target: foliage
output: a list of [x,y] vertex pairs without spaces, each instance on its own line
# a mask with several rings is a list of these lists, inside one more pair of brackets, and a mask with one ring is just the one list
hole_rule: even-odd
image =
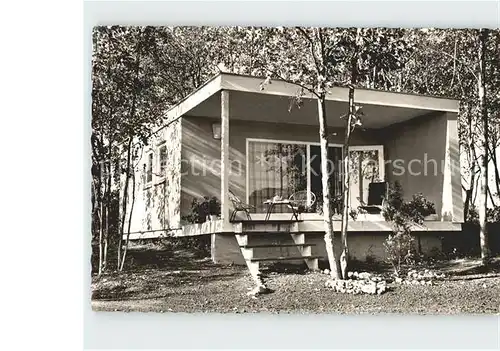
[[210,197],[208,204],[209,214],[211,215],[215,215],[219,216],[221,213],[221,205],[217,198],[216,197],[212,197],[211,199]]
[[221,213],[221,205],[219,201],[216,197],[212,197],[204,196],[201,201],[195,198],[192,200],[190,212],[188,215],[182,217],[183,220],[189,223],[202,223],[206,222],[208,215],[214,215],[219,216]]
[[435,207],[433,203],[428,201],[422,194],[414,194],[411,201],[405,202],[403,195],[403,190],[399,181],[389,188],[388,195],[383,208],[383,215],[386,220],[392,223],[392,232],[385,241],[384,244],[387,254],[388,260],[392,265],[396,275],[400,276],[402,264],[410,265],[414,265],[418,256],[416,250],[412,233],[412,226],[423,222],[425,216],[435,213]]
[[479,223],[479,214],[476,206],[471,206],[468,211],[467,216],[465,219],[465,222],[474,223]]
[[[307,176],[303,166],[305,161],[305,157],[306,151],[303,145],[277,143],[274,147],[267,149],[264,154],[265,159],[268,166],[266,170],[278,173],[280,177],[280,189],[279,196],[285,196],[300,190],[306,189],[307,181]],[[286,185],[286,192],[284,186]]]
[[355,151],[351,151],[349,152],[351,160],[350,165],[350,178],[354,181],[362,182],[363,179],[369,180],[372,182],[380,181],[379,175],[378,150],[357,150]]
[[[124,159],[129,139],[145,144],[154,127],[164,123],[164,111],[183,98],[220,69],[232,72],[267,77],[262,87],[277,78],[284,79],[297,85],[297,92],[290,107],[300,107],[304,97],[321,97],[328,88],[339,85],[455,97],[461,100],[459,116],[459,138],[462,155],[462,171],[464,187],[466,191],[465,212],[467,220],[475,221],[477,201],[478,161],[484,151],[482,144],[484,134],[480,116],[478,93],[479,59],[479,30],[470,29],[308,28],[205,27],[111,27],[95,27],[93,39],[92,72],[92,181],[93,236],[98,237],[98,231],[104,229],[104,240],[117,241],[119,224],[105,218],[106,213],[116,213],[124,194],[114,195],[120,188],[120,175],[129,173],[130,168]],[[488,144],[490,163],[493,169],[492,183],[494,190],[489,188],[491,203],[499,200],[490,194],[500,193],[500,170],[495,150],[500,144],[500,29],[490,30],[484,43],[485,53],[484,67],[486,108],[488,117]],[[432,209],[417,195],[412,204],[403,206],[410,216],[425,216]],[[500,212],[495,205],[487,213],[488,221],[498,221]],[[352,123],[357,126],[361,121],[356,117]],[[357,65],[353,71],[353,58]]]
[[[342,195],[335,195],[333,189],[331,189],[330,202],[334,214],[341,214],[342,210],[342,206],[343,202]],[[317,194],[316,195],[316,202],[314,206],[315,212],[323,216],[323,198],[321,193]]]
[[[217,37],[215,29],[196,27],[102,26],[94,28],[93,37],[92,72],[92,129],[91,142],[92,148],[93,234],[100,234],[99,245],[106,250],[109,242],[118,245],[118,255],[120,255],[121,241],[128,203],[129,193],[134,193],[134,186],[129,191],[129,183],[137,160],[129,155],[139,154],[142,147],[148,143],[153,130],[165,123],[164,117],[166,110],[197,88],[210,76],[217,72],[216,61],[220,52],[213,42]],[[118,212],[118,205],[122,214],[117,226],[111,227],[107,226],[106,214]],[[115,202],[109,200],[111,189],[119,189],[119,201]]]
[[[487,222],[490,223],[499,223],[500,221],[500,206],[494,206],[487,209]],[[470,223],[479,224],[479,216],[478,212],[477,207],[473,206],[474,207],[469,208],[468,215],[465,221],[465,222]]]
[[[391,29],[335,28],[301,27],[289,28],[277,27],[257,30],[261,45],[257,62],[261,64],[261,69],[266,78],[260,88],[264,89],[274,79],[280,79],[295,84],[297,89],[295,102],[300,109],[303,96],[316,98],[318,105],[318,116],[321,153],[325,159],[327,154],[328,136],[326,118],[326,95],[328,89],[338,85],[349,86],[349,110],[338,117],[345,119],[346,132],[344,139],[344,147],[346,155],[343,165],[346,170],[342,172],[344,186],[340,257],[333,249],[333,232],[331,198],[331,181],[323,174],[323,197],[325,224],[325,240],[330,266],[335,275],[340,278],[347,273],[348,250],[347,245],[347,223],[349,215],[348,203],[349,161],[348,147],[351,133],[356,127],[361,125],[362,112],[361,107],[354,104],[354,87],[357,83],[358,77],[375,76],[374,72],[382,72],[399,68],[403,63],[402,59],[410,47],[404,39],[406,31]],[[256,31],[252,27],[249,31]]]
[[414,222],[420,224],[423,222],[425,217],[436,213],[435,207],[434,203],[427,200],[422,193],[418,193],[413,195],[411,200],[407,203],[403,203],[401,210]]
[[183,251],[191,254],[196,257],[203,258],[210,257],[211,253],[211,235],[199,235],[195,236],[191,236],[171,238],[165,238],[161,239],[159,249],[171,251],[174,255],[178,255]]
[[351,208],[349,211],[349,216],[350,216],[352,220],[356,221],[359,214],[359,211],[356,209]]

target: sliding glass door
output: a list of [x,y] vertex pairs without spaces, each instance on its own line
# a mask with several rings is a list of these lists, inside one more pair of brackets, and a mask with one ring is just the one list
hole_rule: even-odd
[[[308,190],[316,195],[317,202],[322,202],[322,181],[320,145],[316,143],[247,139],[247,201],[256,208],[258,212],[266,212],[264,201],[272,198],[277,195],[283,198],[287,198],[296,191]],[[383,180],[383,151],[382,146],[350,147],[351,165],[350,194],[351,207],[355,208],[368,200],[368,186],[370,182]],[[328,172],[331,183],[331,198],[340,197],[342,193],[341,169],[342,155],[342,147],[338,145],[330,145],[328,153]],[[282,211],[288,211],[284,207]]]
[[[327,166],[329,177],[330,177],[331,191],[330,197],[333,199],[341,195],[342,183],[341,177],[342,147],[338,146],[329,146]],[[310,145],[310,160],[309,164],[310,184],[310,191],[315,194],[318,204],[322,202],[322,178],[321,165],[322,159],[319,145]]]
[[307,189],[307,175],[306,171],[307,149],[307,145],[303,144],[297,144],[286,142],[250,141],[248,145],[247,155],[248,159],[248,198],[250,204],[256,207],[257,212],[265,212],[265,206],[263,202],[276,196],[279,196],[284,199],[289,197],[294,192]]

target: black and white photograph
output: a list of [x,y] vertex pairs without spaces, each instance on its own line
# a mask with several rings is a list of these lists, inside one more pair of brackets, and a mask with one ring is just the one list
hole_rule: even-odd
[[500,29],[490,28],[291,27],[205,26],[133,26],[111,25],[92,28],[90,169],[91,205],[91,304],[93,311],[146,312],[311,314],[500,315]]

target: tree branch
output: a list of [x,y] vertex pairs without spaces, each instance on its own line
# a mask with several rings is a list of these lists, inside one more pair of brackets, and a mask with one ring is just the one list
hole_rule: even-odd
[[316,68],[319,74],[321,74],[322,70],[319,63],[318,62],[315,52],[314,43],[313,41],[307,33],[302,27],[296,27],[296,28],[300,34],[302,34],[307,41],[309,42],[311,50],[311,54],[313,58]]
[[276,71],[266,68],[266,70],[267,70],[273,74],[278,77],[278,79],[282,80],[288,83],[296,85],[306,90],[312,94],[319,98],[320,97],[318,93],[313,89],[299,82],[293,81],[282,76]]

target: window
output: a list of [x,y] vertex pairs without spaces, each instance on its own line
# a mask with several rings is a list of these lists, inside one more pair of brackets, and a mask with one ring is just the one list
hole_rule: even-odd
[[350,149],[350,201],[353,207],[369,203],[368,202],[368,191],[370,183],[384,181],[384,175],[383,148],[380,146],[352,146]]
[[248,171],[249,189],[249,203],[255,206],[258,211],[264,211],[264,201],[278,195],[283,198],[287,198],[296,191],[307,189],[306,152],[306,145],[282,142],[252,142],[249,143],[248,151],[249,165]]
[[[317,199],[322,199],[322,186],[321,155],[319,143],[247,139],[247,202],[256,207],[258,212],[266,212],[263,202],[277,195],[287,198],[296,191],[307,190],[315,194]],[[379,145],[373,146],[350,146],[351,163],[350,192],[351,203],[354,208],[367,200],[369,183],[379,181],[384,179],[383,147]],[[342,146],[329,144],[327,168],[330,175],[332,196],[340,196],[342,192],[341,172],[342,168]]]
[[162,145],[159,149],[159,175],[160,177],[164,177],[166,176],[167,158],[167,149],[166,145]]
[[149,153],[148,156],[146,170],[146,184],[150,183],[152,182],[153,174],[153,153]]

